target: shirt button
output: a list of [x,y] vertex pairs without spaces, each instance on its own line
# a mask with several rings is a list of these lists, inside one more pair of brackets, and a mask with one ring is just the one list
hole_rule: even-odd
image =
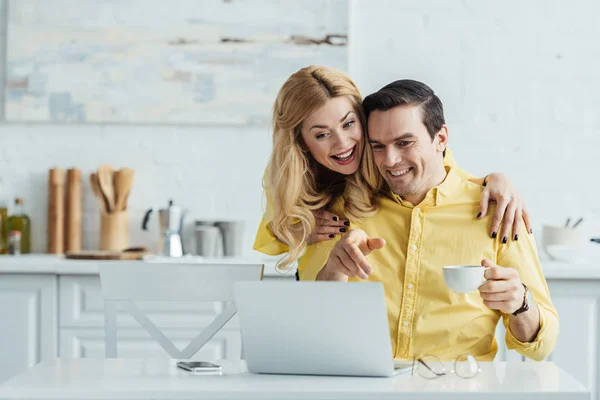
[[405,321],[403,324],[406,328],[408,326],[408,322]]
[[415,210],[418,214],[421,210],[418,206]]
[[412,250],[417,250],[417,246],[415,245],[413,245],[411,246]]
[[408,284],[408,289],[412,289],[413,287],[413,285],[412,284]]

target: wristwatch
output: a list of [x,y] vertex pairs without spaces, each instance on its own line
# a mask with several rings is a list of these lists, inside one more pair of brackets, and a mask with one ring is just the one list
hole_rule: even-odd
[[522,284],[525,290],[523,298],[523,303],[521,307],[515,311],[512,315],[516,316],[524,312],[529,310],[529,304],[530,306],[532,300],[532,296],[530,291],[528,287],[523,283]]

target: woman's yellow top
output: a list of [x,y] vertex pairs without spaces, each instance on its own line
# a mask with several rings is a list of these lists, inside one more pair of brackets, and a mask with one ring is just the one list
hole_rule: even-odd
[[[266,189],[266,200],[267,198],[266,210],[258,228],[253,248],[258,251],[268,255],[277,255],[285,253],[289,250],[288,246],[280,242],[271,231],[268,225],[273,218],[273,196],[271,192]],[[300,278],[302,279],[302,275],[307,266],[314,262],[322,263],[322,257],[314,258],[316,246],[308,246],[304,254],[298,260],[298,269]],[[444,164],[451,167],[460,176],[467,179],[473,179],[474,177],[457,167],[450,149],[447,149],[444,159]],[[332,205],[329,211],[339,216],[344,217],[342,200],[340,199]],[[323,254],[324,247],[330,246],[329,251],[332,249],[337,240],[327,240],[319,243],[319,254]]]

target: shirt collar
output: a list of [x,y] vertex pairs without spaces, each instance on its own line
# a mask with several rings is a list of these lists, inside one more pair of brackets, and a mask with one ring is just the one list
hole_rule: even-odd
[[[446,177],[443,182],[439,185],[430,189],[427,193],[426,196],[419,206],[424,207],[433,205],[434,206],[438,206],[444,204],[458,190],[462,180],[458,174],[449,166],[445,166],[446,172],[447,172]],[[404,207],[413,208],[416,206],[397,195],[391,192],[391,198]]]

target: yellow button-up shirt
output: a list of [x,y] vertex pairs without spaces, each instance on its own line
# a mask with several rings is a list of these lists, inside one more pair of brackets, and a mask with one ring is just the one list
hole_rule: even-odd
[[[289,251],[289,246],[279,241],[270,229],[268,225],[273,219],[273,197],[270,191],[266,189],[266,209],[258,228],[253,248],[258,251],[270,255],[277,255],[285,253]],[[328,254],[335,244],[339,236],[338,234],[336,240],[322,242],[317,246],[309,246],[305,252],[298,260],[298,269],[300,277],[302,278],[303,272],[308,266],[313,264],[317,260],[321,260],[324,252]],[[470,179],[474,177],[460,169],[455,162],[451,151],[447,148],[444,160],[445,165],[452,168],[463,178]],[[329,211],[341,217],[345,216],[343,209],[343,202],[339,198],[332,206]]]
[[[533,360],[545,359],[555,347],[559,328],[558,316],[552,303],[546,282],[540,267],[534,237],[522,228],[518,240],[502,244],[501,238],[491,239],[488,233],[492,216],[477,220],[481,191],[481,187],[462,178],[450,169],[443,184],[430,190],[423,201],[415,206],[397,196],[381,199],[380,210],[375,216],[360,223],[352,223],[351,228],[363,229],[370,237],[384,238],[387,242],[384,248],[374,252],[367,257],[374,270],[368,280],[382,282],[384,286],[391,341],[395,358],[410,358],[431,353],[445,359],[451,359],[468,352],[481,360],[492,360],[496,353],[495,328],[501,317],[506,328],[506,346]],[[443,265],[479,265],[484,257],[501,266],[516,268],[521,279],[530,289],[539,309],[541,328],[534,342],[522,343],[513,336],[509,328],[509,317],[486,307],[477,291],[465,294],[455,294],[445,284],[442,272]],[[300,278],[313,281],[325,263],[333,244],[328,241],[311,246],[308,263]]]

